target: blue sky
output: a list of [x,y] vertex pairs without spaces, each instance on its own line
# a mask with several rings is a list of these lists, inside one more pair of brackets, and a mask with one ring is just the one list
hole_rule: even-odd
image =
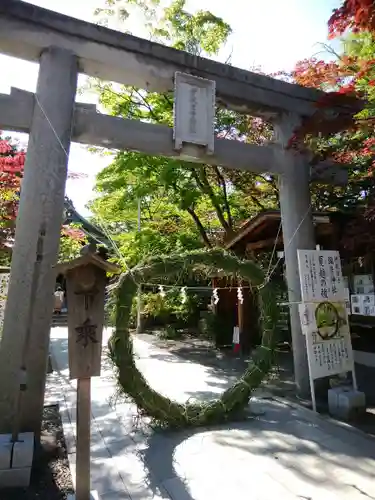
[[[291,69],[298,60],[314,55],[321,50],[319,43],[327,41],[327,21],[333,9],[340,4],[340,0],[221,0],[187,0],[187,9],[191,11],[202,9],[208,10],[221,17],[232,26],[233,33],[228,43],[219,56],[219,60],[225,61],[230,53],[232,65],[247,69],[258,66],[267,72]],[[84,215],[89,214],[85,206],[92,197],[92,190],[96,175],[110,160],[88,152],[84,147],[74,144],[71,149],[69,165],[69,170],[86,174],[87,178],[67,181],[67,193],[73,200],[78,210]],[[0,76],[0,92],[8,93],[11,86],[35,92],[38,68],[35,64],[0,55],[0,67],[4,68]],[[88,21],[93,21],[92,13],[95,8],[103,5],[104,0],[29,0],[30,3]],[[140,19],[136,18],[132,23],[132,34],[139,36],[147,36]],[[95,102],[96,98],[92,95],[77,96],[77,100],[85,102]],[[27,136],[19,136],[23,142],[27,144]],[[80,83],[84,83],[84,77],[80,77]],[[162,3],[171,3],[166,0]]]

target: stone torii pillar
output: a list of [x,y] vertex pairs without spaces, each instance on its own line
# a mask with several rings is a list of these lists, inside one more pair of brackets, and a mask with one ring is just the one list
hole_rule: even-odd
[[[0,366],[0,411],[2,427],[1,431],[9,431],[19,410],[21,417],[20,425],[22,429],[32,431],[39,436],[49,342],[49,333],[53,303],[55,276],[53,268],[57,260],[61,227],[74,106],[78,74],[78,59],[71,51],[56,47],[51,47],[41,53],[37,85],[18,214],[9,288],[2,339]],[[40,368],[32,371],[41,375],[27,380],[26,374],[31,364]]]
[[279,175],[279,197],[283,236],[288,292],[291,326],[295,382],[298,396],[304,399],[310,399],[310,386],[306,346],[299,317],[298,304],[301,300],[301,289],[297,258],[297,249],[315,249],[316,245],[311,206],[310,179],[310,170],[307,158],[298,152],[292,157],[285,149],[296,128],[300,125],[301,118],[296,115],[282,114],[274,122],[275,139],[284,149],[278,154],[285,155],[279,160],[284,162],[283,174]]

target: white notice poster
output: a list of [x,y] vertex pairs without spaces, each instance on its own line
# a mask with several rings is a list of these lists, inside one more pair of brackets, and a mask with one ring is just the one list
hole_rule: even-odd
[[303,332],[306,338],[306,342],[310,375],[313,380],[354,370],[354,365],[350,333],[346,308],[344,303],[323,302],[319,304],[315,303],[303,304],[299,305],[300,318]]
[[338,302],[343,302],[347,301],[347,294],[341,268],[340,256],[338,251],[308,250],[298,250],[297,253],[301,286],[302,302],[321,302],[327,300]]

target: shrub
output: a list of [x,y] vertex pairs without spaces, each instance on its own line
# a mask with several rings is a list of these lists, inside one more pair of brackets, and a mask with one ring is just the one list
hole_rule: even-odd
[[[142,317],[144,327],[163,326],[172,324],[177,328],[192,326],[198,324],[200,310],[202,299],[195,295],[187,293],[185,302],[182,301],[180,290],[169,289],[163,298],[160,293],[150,292],[142,294]],[[137,298],[134,298],[132,306],[131,321],[134,325],[137,312]]]
[[163,340],[176,340],[182,337],[182,335],[181,331],[176,328],[172,325],[167,325],[166,327],[161,330],[158,334],[159,338]]

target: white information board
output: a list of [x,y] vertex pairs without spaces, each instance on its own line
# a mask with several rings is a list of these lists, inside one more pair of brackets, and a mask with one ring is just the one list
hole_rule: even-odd
[[340,255],[338,251],[308,250],[297,250],[299,273],[300,275],[302,302],[321,302],[327,300],[338,302],[343,302],[347,301],[347,292],[345,289],[345,283],[342,275]]
[[316,405],[314,380],[351,371],[353,375],[353,387],[357,388],[354,366],[354,362],[348,317],[348,306],[349,290],[346,281],[342,276],[341,261],[339,251],[307,250],[297,250],[300,278],[302,302],[299,306],[299,310],[302,332],[305,336],[307,352],[313,408],[316,412]]
[[176,71],[175,76],[174,115],[174,130],[173,134],[175,143],[175,149],[179,150],[183,149],[184,144],[192,144],[206,147],[207,153],[214,154],[214,128],[215,112],[216,90],[216,82]]
[[0,331],[2,330],[4,319],[5,307],[8,289],[9,279],[9,273],[0,273]]
[[313,380],[354,370],[354,363],[348,319],[345,303],[332,303],[327,301],[319,304],[315,303],[307,303],[299,305],[299,309],[302,328],[302,331],[306,338],[306,342],[310,376]]

